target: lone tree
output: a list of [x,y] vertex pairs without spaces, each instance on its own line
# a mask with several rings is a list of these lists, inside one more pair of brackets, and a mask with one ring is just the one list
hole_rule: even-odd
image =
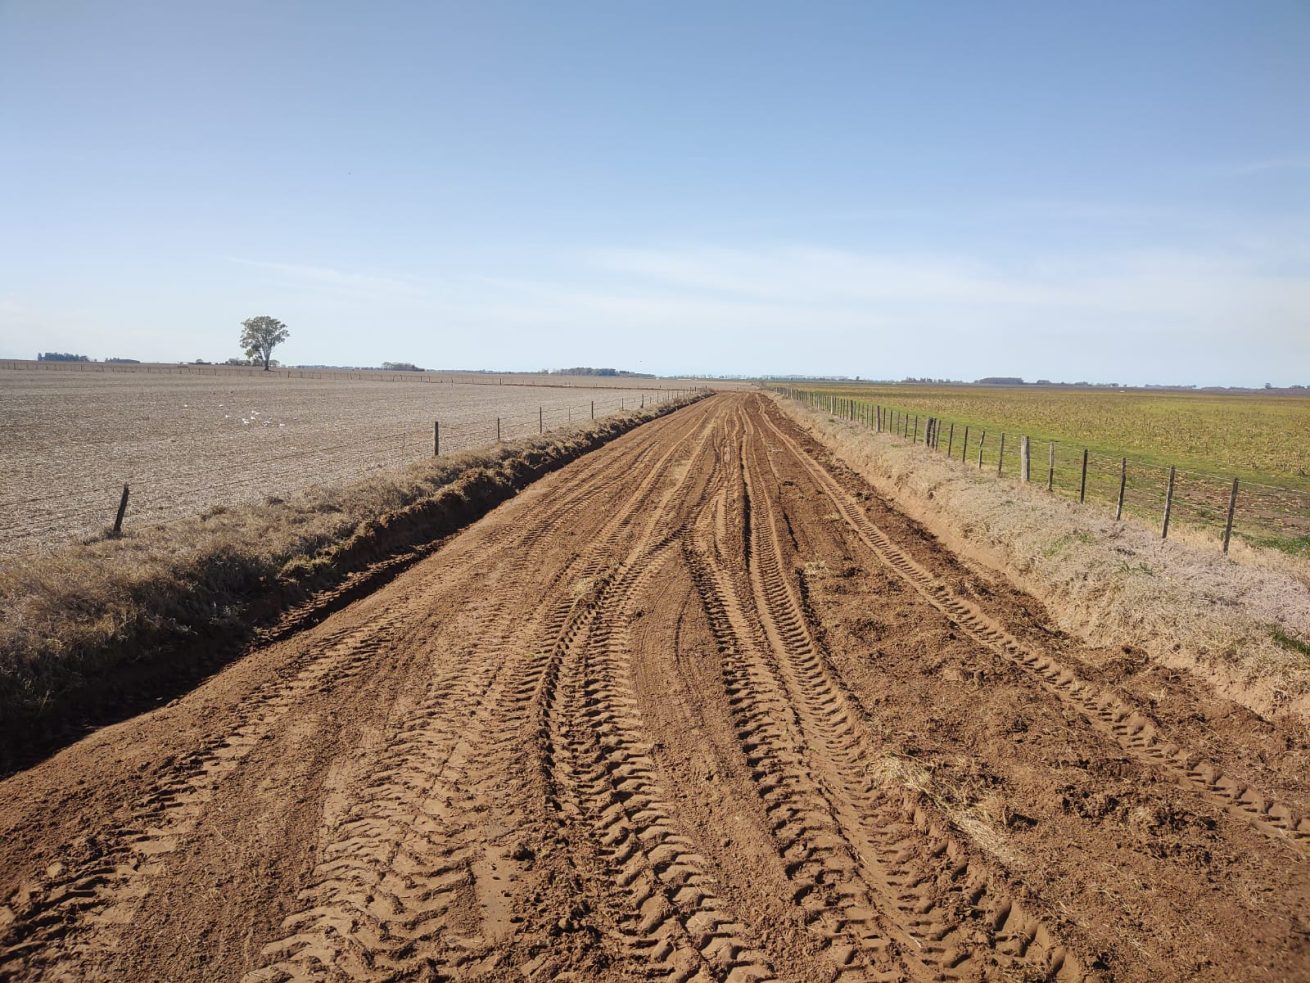
[[242,322],[241,346],[249,359],[262,361],[265,372],[269,370],[272,352],[275,347],[289,337],[289,331],[284,323],[266,314],[248,319]]

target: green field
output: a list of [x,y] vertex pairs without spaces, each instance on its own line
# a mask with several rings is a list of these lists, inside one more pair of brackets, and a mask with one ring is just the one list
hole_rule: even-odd
[[1241,479],[1236,531],[1250,541],[1299,553],[1310,552],[1310,396],[1023,386],[1010,387],[807,383],[783,388],[855,402],[856,407],[880,406],[913,424],[917,415],[920,441],[929,416],[943,420],[940,448],[959,458],[968,427],[970,463],[977,465],[978,438],[985,431],[983,467],[995,473],[1001,433],[1006,434],[1006,458],[1000,462],[1002,473],[1018,476],[1020,438],[1026,434],[1032,441],[1031,479],[1045,484],[1053,441],[1055,457],[1055,491],[1078,495],[1083,448],[1089,452],[1087,497],[1093,500],[1117,500],[1121,458],[1129,459],[1125,510],[1147,516],[1161,511],[1169,466],[1177,467],[1174,521],[1201,526],[1222,526],[1232,477]]

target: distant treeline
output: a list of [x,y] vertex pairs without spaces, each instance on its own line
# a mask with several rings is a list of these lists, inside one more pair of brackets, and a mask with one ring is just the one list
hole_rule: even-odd
[[547,370],[544,374],[574,376],[592,376],[638,378],[655,378],[652,373],[641,373],[611,368],[579,367],[572,367],[563,369]]
[[44,353],[39,353],[37,359],[39,361],[76,362],[87,362],[91,361],[88,356],[84,355],[69,353],[48,352]]

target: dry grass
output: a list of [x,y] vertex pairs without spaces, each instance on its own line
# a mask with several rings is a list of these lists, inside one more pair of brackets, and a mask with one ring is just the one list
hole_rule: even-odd
[[956,551],[1001,573],[1043,602],[1060,628],[1097,647],[1129,643],[1144,648],[1160,663],[1197,675],[1219,692],[1261,714],[1292,713],[1310,721],[1310,658],[1279,639],[1310,640],[1310,563],[1284,554],[1234,544],[1234,555],[1225,558],[1205,534],[1186,534],[1162,543],[1158,531],[1132,522],[1117,522],[1106,512],[1048,496],[1043,490],[989,477],[920,446],[868,431],[781,399],[777,403],[886,496]]
[[264,624],[314,591],[339,583],[354,569],[459,528],[539,476],[672,407],[613,416],[590,426],[429,461],[362,481],[234,508],[217,508],[196,517],[135,529],[117,539],[100,536],[55,552],[16,558],[0,569],[0,766],[11,766],[22,745],[57,740],[83,718],[100,719],[137,708],[150,692],[169,693],[206,668],[215,648],[227,659]]

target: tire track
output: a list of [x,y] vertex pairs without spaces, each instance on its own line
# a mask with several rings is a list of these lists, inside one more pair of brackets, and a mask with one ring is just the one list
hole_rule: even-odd
[[359,675],[396,638],[396,617],[370,626],[327,634],[320,647],[291,678],[268,683],[255,692],[241,709],[242,723],[226,736],[213,740],[168,769],[167,775],[142,796],[123,823],[108,831],[95,858],[64,871],[8,903],[15,917],[0,940],[0,977],[36,976],[66,961],[91,960],[115,947],[114,937],[119,927],[130,923],[151,879],[161,873],[167,858],[192,829],[219,787],[281,718],[303,698],[326,691]]
[[[282,923],[287,935],[266,945],[263,954],[277,960],[245,978],[250,981],[317,979],[340,973],[354,979],[412,975],[423,970],[454,974],[487,954],[476,933],[467,937],[451,932],[445,916],[458,895],[473,893],[476,862],[487,844],[478,842],[472,828],[476,792],[467,779],[486,748],[513,744],[543,676],[526,663],[512,641],[524,628],[538,622],[544,601],[533,618],[510,617],[522,607],[523,584],[500,580],[476,634],[491,641],[473,643],[469,659],[450,659],[425,698],[397,727],[378,766],[376,776],[350,808],[300,899],[305,907]],[[534,549],[588,501],[592,501],[662,448],[652,439],[549,503],[546,513],[525,529],[493,529],[472,568],[491,569],[510,555],[530,569],[543,566]],[[607,545],[636,511],[650,485],[659,480],[677,449],[677,443],[656,461],[646,481],[610,521],[587,556],[558,572],[543,594],[549,597],[574,575],[593,576]],[[548,630],[567,633],[566,623],[552,618]],[[493,695],[509,677],[508,697]]]
[[[642,966],[643,974],[671,981],[707,977],[741,982],[773,978],[767,955],[748,939],[747,930],[718,896],[708,862],[674,820],[647,743],[641,737],[644,727],[631,681],[631,649],[627,627],[634,598],[670,554],[685,525],[675,515],[696,511],[709,493],[709,479],[691,503],[681,493],[695,473],[692,466],[716,440],[716,426],[709,425],[687,459],[687,469],[661,495],[623,564],[612,566],[613,538],[601,542],[584,566],[590,586],[563,620],[542,706],[544,756],[552,807],[563,826],[580,825],[611,882],[627,897],[626,911],[617,921],[629,958]],[[613,534],[629,524],[636,511],[616,522]],[[656,475],[634,502],[647,499]]]
[[[122,823],[103,834],[94,858],[25,885],[5,906],[9,922],[0,931],[0,978],[19,973],[38,975],[47,969],[42,954],[61,950],[57,963],[90,961],[113,949],[118,929],[131,923],[133,912],[147,894],[152,881],[165,873],[168,857],[186,839],[223,782],[300,699],[355,678],[395,636],[402,617],[398,614],[350,631],[329,631],[294,676],[272,681],[257,688],[240,711],[240,721],[232,732],[215,738],[173,766],[145,792]],[[672,455],[657,438],[628,444],[621,453],[549,505],[545,521],[518,528],[493,527],[488,539],[457,571],[457,578],[481,570],[491,547],[532,549],[596,495],[615,485],[651,454]],[[654,433],[670,428],[677,433],[698,422],[672,414],[655,422]]]
[[282,922],[286,935],[264,946],[263,955],[276,960],[243,978],[249,983],[324,978],[335,974],[357,979],[416,974],[425,966],[450,962],[451,941],[443,936],[444,917],[456,893],[469,883],[473,849],[467,832],[468,792],[463,786],[472,747],[489,722],[491,703],[486,698],[506,660],[510,596],[504,589],[478,621],[477,633],[490,641],[475,641],[465,658],[449,660],[423,699],[394,727],[365,787],[355,798],[310,876],[311,883],[297,895],[304,907]]
[[[726,540],[725,499],[721,499],[697,530],[698,535],[684,544],[684,554],[722,659],[725,690],[737,741],[758,794],[771,823],[771,833],[786,876],[795,886],[793,901],[802,909],[807,926],[823,945],[835,977],[842,980],[902,980],[912,975],[878,910],[871,889],[861,878],[858,858],[844,836],[836,808],[814,776],[796,716],[771,666],[761,653],[718,548]],[[704,527],[713,524],[720,535]]]
[[1051,656],[1026,645],[969,600],[961,598],[895,544],[825,470],[763,412],[765,424],[831,500],[841,518],[876,557],[956,625],[980,643],[1033,678],[1136,760],[1152,766],[1185,788],[1198,792],[1229,813],[1280,839],[1310,850],[1310,816],[1229,776],[1199,752],[1168,740],[1154,723],[1106,689],[1089,682]]
[[771,492],[782,483],[771,462],[766,465],[774,481],[761,480],[760,448],[749,422],[742,455],[743,480],[754,517],[749,524],[752,589],[767,637],[776,654],[790,702],[796,707],[804,735],[817,750],[826,777],[853,821],[845,831],[870,872],[870,880],[879,890],[880,900],[930,978],[975,978],[996,972],[1070,981],[1083,979],[1085,972],[1036,918],[1011,898],[997,894],[951,833],[909,794],[894,792],[868,776],[867,765],[881,758],[880,748],[862,723],[863,710],[854,707],[836,672],[811,633],[798,597],[782,566],[783,555],[777,527],[780,509]]
[[631,647],[626,628],[635,596],[674,551],[670,536],[644,552],[599,590],[588,630],[580,640],[578,658],[568,661],[560,683],[561,703],[560,724],[553,739],[556,782],[571,791],[563,800],[589,828],[611,879],[621,888],[629,902],[620,926],[630,955],[649,977],[681,981],[701,976],[741,982],[774,978],[767,956],[749,938],[749,930],[729,911],[719,895],[707,861],[675,822],[647,743],[641,739],[643,726],[631,682]]

